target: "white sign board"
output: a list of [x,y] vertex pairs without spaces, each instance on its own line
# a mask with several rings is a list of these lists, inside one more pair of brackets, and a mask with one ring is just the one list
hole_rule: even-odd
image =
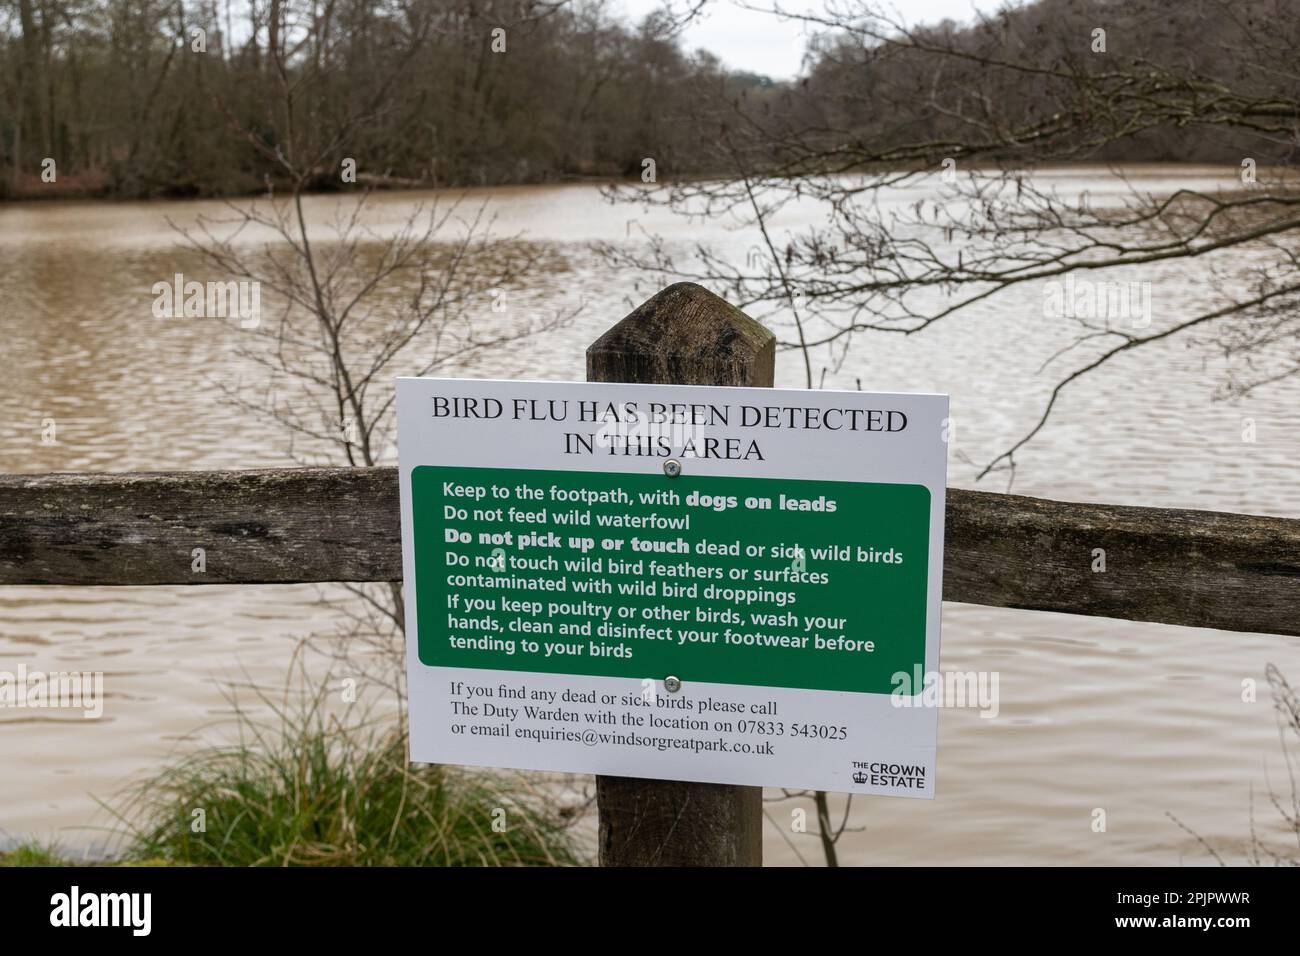
[[922,697],[926,678],[938,670],[946,466],[946,395],[580,383],[399,379],[397,389],[411,752],[414,761],[923,797],[934,796],[937,710]]

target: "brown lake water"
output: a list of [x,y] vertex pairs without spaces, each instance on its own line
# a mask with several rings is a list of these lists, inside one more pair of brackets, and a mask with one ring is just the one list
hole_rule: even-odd
[[[1253,828],[1266,839],[1281,839],[1280,821],[1266,794],[1290,792],[1283,752],[1262,672],[1270,661],[1300,682],[1300,639],[946,604],[941,652],[943,670],[997,670],[1001,712],[989,720],[973,709],[947,709],[941,715],[937,800],[856,799],[839,853],[849,864],[1201,864],[1213,862],[1190,829],[1232,862],[1242,861]],[[267,467],[293,463],[285,434],[223,402],[216,386],[261,374],[239,355],[238,331],[201,319],[158,320],[151,315],[151,285],[196,268],[166,223],[221,211],[220,203],[14,204],[0,210],[0,472],[113,471]],[[97,801],[199,739],[219,739],[232,714],[222,686],[231,681],[280,684],[298,639],[335,628],[348,595],[341,587],[215,587],[184,588],[0,588],[0,669],[103,671],[106,711],[98,722],[50,711],[0,711],[0,842],[33,836],[77,849],[95,844],[109,818]],[[1177,341],[1137,351],[1073,390],[1046,432],[1021,455],[1014,491],[1056,499],[1195,508],[1300,517],[1300,379],[1286,380],[1235,402],[1211,401],[1225,370],[1221,361]],[[916,337],[860,336],[842,367],[826,371],[826,387],[950,392],[956,435],[949,466],[950,485],[973,488],[975,471],[1033,423],[1055,378],[1038,368],[1068,333],[1043,315],[1042,290],[1004,295]],[[705,240],[741,259],[756,237],[725,225],[685,222],[660,211],[610,206],[587,185],[477,190],[497,217],[493,229],[545,247],[562,264],[529,279],[523,294],[548,308],[583,307],[568,327],[448,370],[462,376],[582,379],[585,346],[655,289],[647,278],[605,265],[586,245],[594,239],[636,243],[641,229],[661,234],[676,248]],[[1155,322],[1200,308],[1213,291],[1214,278],[1192,263],[1149,273]],[[815,838],[790,832],[792,803],[773,790],[766,833],[767,860],[777,864],[819,860]],[[368,224],[379,234],[396,228],[421,195],[390,194],[379,197]],[[1217,183],[1216,171],[1158,169],[1143,173],[1156,189]],[[1118,193],[1120,182],[1100,169],[1058,173],[1061,188]],[[802,386],[802,362],[788,353],[778,357],[778,386]],[[821,211],[797,206],[781,214],[784,228],[817,221]],[[315,196],[308,209],[323,219],[341,200]],[[56,420],[58,444],[42,443],[42,421]],[[1259,682],[1257,702],[1242,701],[1242,681]],[[482,324],[506,321],[483,302]],[[1254,421],[1255,441],[1242,441],[1245,421]],[[1097,809],[1105,810],[1106,831],[1094,831]]]

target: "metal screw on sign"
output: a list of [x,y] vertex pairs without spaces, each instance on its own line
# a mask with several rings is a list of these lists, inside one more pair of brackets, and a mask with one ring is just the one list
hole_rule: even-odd
[[663,470],[668,478],[676,478],[681,474],[682,468],[681,464],[678,460],[670,459],[663,463]]
[[676,693],[680,690],[682,683],[680,679],[674,676],[669,676],[664,679],[663,683],[665,690],[669,693]]

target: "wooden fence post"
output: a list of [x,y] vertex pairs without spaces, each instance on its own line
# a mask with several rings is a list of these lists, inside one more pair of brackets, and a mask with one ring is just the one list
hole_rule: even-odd
[[[772,387],[774,374],[775,338],[769,330],[709,291],[693,283],[679,283],[662,290],[601,336],[587,351],[587,379],[596,382]],[[596,778],[599,825],[599,861],[602,866],[761,866],[762,788],[603,776]]]

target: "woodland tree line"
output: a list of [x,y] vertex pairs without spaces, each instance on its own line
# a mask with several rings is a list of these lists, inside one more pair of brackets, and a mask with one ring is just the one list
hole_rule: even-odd
[[[872,152],[906,144],[912,161],[920,144],[943,156],[977,138],[990,147],[1002,139],[1004,147],[983,152],[1001,157],[1119,161],[1239,163],[1247,155],[1262,165],[1293,164],[1300,156],[1300,76],[1294,52],[1300,48],[1300,5],[1294,0],[1040,0],[984,17],[966,28],[949,22],[904,31],[872,0],[827,0],[826,12],[801,17],[808,28],[820,30],[808,81],[800,86],[789,129],[802,138],[826,129],[845,142],[863,141]],[[906,43],[884,42],[905,33]]]
[[758,77],[724,74],[712,56],[683,52],[665,21],[653,17],[633,27],[613,20],[600,0],[544,5],[526,1],[506,7],[479,0],[164,0],[5,0],[0,7],[0,144],[6,172],[0,190],[39,192],[41,162],[52,156],[64,189],[121,196],[229,194],[258,190],[279,171],[265,153],[293,134],[288,124],[311,129],[317,142],[335,145],[317,186],[337,184],[343,157],[355,158],[360,179],[385,176],[432,185],[532,182],[570,176],[639,174],[647,156],[660,168],[694,169],[701,162],[689,135],[672,118],[706,88],[760,85]]
[[[631,25],[618,20],[599,0],[0,0],[0,196],[80,194],[132,197],[236,194],[260,190],[281,174],[273,157],[279,143],[308,129],[321,150],[313,188],[339,186],[341,161],[353,157],[361,183],[386,178],[399,185],[468,185],[543,181],[575,176],[640,176],[649,157],[659,177],[725,172],[730,162],[716,150],[721,133],[757,121],[766,136],[754,148],[783,166],[820,131],[888,158],[889,144],[960,142],[982,117],[971,113],[971,89],[988,96],[988,115],[1051,118],[1061,70],[1098,75],[1152,63],[1231,83],[1234,92],[1284,91],[1281,102],[1296,101],[1296,72],[1258,69],[1233,41],[1247,35],[1283,64],[1295,46],[1296,16],[1285,0],[1118,3],[1107,0],[1041,0],[961,28],[947,22],[914,34],[950,52],[938,60],[924,50],[875,42],[872,32],[845,31],[860,19],[855,12],[809,17],[804,26],[815,36],[802,78],[788,84],[726,70],[710,53],[683,49],[677,23],[667,11]],[[1240,161],[1241,145],[1165,118],[1154,128],[1077,143],[1079,159]],[[1259,163],[1289,162],[1297,149],[1295,137],[1257,152]],[[999,56],[1047,67],[1042,76],[988,69]],[[56,162],[56,182],[42,182],[42,162]],[[1091,31],[1104,27],[1106,51],[1098,55]],[[864,152],[855,146],[844,153],[849,166]]]

